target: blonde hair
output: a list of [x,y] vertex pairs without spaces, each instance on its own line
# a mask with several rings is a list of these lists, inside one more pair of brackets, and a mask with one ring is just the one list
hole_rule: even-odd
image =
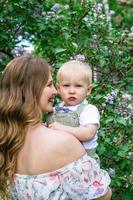
[[2,190],[8,196],[8,186],[12,185],[13,181],[13,176],[15,172],[17,155],[19,151],[22,147],[24,143],[26,133],[29,125],[34,125],[41,121],[42,113],[40,103],[40,97],[49,77],[50,68],[46,61],[40,58],[33,58],[29,56],[24,56],[17,58],[13,59],[7,66],[2,74],[0,78],[0,195]]
[[92,83],[92,71],[90,65],[87,63],[74,60],[70,60],[72,61],[69,61],[63,64],[60,68],[57,73],[57,82],[60,82],[62,77],[62,75],[66,75],[71,76],[71,75],[75,77],[78,76],[82,77],[89,85]]

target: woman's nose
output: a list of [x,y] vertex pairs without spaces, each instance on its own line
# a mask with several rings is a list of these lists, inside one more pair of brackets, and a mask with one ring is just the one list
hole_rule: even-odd
[[57,92],[57,91],[54,85],[53,86],[53,92],[56,96]]

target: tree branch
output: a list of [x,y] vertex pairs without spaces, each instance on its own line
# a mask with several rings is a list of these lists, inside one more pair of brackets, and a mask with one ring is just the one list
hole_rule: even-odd
[[9,52],[6,51],[2,49],[0,49],[0,53],[1,53],[8,56],[8,57],[13,58],[13,55]]

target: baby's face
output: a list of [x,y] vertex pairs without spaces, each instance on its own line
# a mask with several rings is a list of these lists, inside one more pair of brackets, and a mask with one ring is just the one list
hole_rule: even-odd
[[60,82],[57,83],[57,90],[58,94],[62,97],[61,98],[63,102],[64,100],[65,106],[73,106],[79,104],[85,99],[87,95],[91,90],[91,85],[88,84],[80,74],[78,76],[74,76],[74,74],[64,75],[66,74],[62,75]]

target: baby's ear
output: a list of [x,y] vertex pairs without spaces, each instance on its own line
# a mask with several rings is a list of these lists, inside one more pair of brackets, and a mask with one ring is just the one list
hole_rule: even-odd
[[92,85],[90,85],[89,84],[88,89],[87,95],[89,95],[91,93],[92,89]]
[[57,91],[58,92],[59,92],[60,86],[61,85],[57,82],[55,86]]

